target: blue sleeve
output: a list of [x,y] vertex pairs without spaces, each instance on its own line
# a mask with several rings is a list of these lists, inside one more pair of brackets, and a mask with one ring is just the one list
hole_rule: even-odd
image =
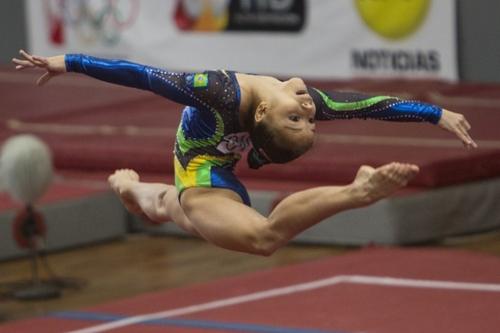
[[316,120],[348,119],[358,118],[359,119],[373,119],[391,121],[414,122],[429,122],[434,124],[438,123],[441,117],[442,111],[440,107],[434,105],[416,101],[410,101],[388,96],[373,96],[359,93],[343,92],[326,92],[313,88],[308,88],[309,93],[313,99],[316,106]]
[[185,105],[204,108],[210,108],[211,101],[218,92],[213,90],[208,91],[208,78],[211,72],[197,73],[180,73],[170,72],[166,70],[143,65],[123,60],[113,60],[103,59],[81,54],[66,54],[65,61],[67,71],[81,73],[100,80],[124,86],[136,88],[153,92],[175,102]]

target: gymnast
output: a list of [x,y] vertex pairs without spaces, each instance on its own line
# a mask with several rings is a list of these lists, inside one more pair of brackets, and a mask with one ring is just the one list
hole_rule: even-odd
[[174,155],[175,185],[141,182],[138,173],[129,169],[118,170],[108,178],[110,185],[130,212],[143,216],[156,223],[172,221],[187,232],[227,249],[265,256],[269,256],[302,231],[339,212],[368,205],[388,196],[408,183],[420,171],[417,165],[393,162],[379,167],[361,166],[351,184],[343,186],[322,186],[293,193],[281,201],[266,218],[252,208],[247,191],[233,173],[235,165],[248,147],[247,161],[249,166],[255,169],[269,163],[284,163],[294,160],[310,149],[314,141],[315,121],[358,118],[408,122],[429,122],[455,134],[467,148],[477,148],[476,144],[469,135],[470,126],[463,115],[429,104],[384,96],[371,96],[359,93],[326,92],[307,86],[300,77],[282,81],[270,76],[252,75],[222,70],[193,73],[178,73],[121,60],[108,60],[80,54],[69,54],[50,57],[35,56],[20,50],[21,58],[12,60],[18,70],[37,67],[46,71],[36,82],[41,86],[55,76],[68,72],[82,73],[97,79],[125,86],[151,91],[175,102],[185,105],[176,137]]

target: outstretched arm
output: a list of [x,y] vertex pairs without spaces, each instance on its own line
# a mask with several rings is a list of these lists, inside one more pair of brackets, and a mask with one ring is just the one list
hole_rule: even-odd
[[471,127],[463,115],[441,108],[435,105],[416,101],[411,101],[389,96],[376,96],[359,93],[347,92],[325,92],[315,88],[308,88],[309,93],[313,99],[316,106],[316,112],[315,119],[320,120],[349,119],[373,119],[390,121],[413,122],[429,122],[437,125],[446,130],[455,134],[463,143],[468,148],[477,148],[477,146],[468,133]]
[[66,72],[74,72],[81,73],[100,80],[124,86],[151,91],[180,104],[201,107],[206,107],[211,102],[206,90],[196,88],[207,86],[209,73],[178,73],[122,60],[113,60],[103,59],[81,54],[70,54],[51,57],[42,57],[29,54],[21,50],[20,53],[24,59],[13,59],[17,70],[28,68],[40,68],[46,70],[45,74],[41,76],[37,82],[38,85],[43,85],[53,77]]

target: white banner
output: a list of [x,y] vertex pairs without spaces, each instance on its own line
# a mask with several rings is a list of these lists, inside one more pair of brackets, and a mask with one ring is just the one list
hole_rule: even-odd
[[457,80],[455,0],[207,0],[26,0],[30,46],[30,51],[44,55],[81,52],[98,56],[121,58],[174,70],[230,69],[244,72],[326,79],[347,79],[357,77],[395,77]]

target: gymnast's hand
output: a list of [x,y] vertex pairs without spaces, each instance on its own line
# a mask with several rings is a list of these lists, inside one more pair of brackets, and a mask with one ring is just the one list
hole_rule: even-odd
[[471,128],[470,124],[468,122],[462,114],[457,113],[449,111],[450,110],[443,109],[441,118],[438,124],[441,128],[455,134],[463,143],[465,147],[469,149],[478,147],[477,145],[470,136],[468,132]]
[[23,50],[20,50],[19,53],[24,59],[13,58],[12,61],[16,66],[16,70],[22,70],[28,68],[39,68],[47,71],[37,80],[36,84],[40,86],[45,84],[47,82],[52,78],[56,76],[66,72],[65,57],[64,55],[55,56],[51,57],[43,57],[29,54]]

